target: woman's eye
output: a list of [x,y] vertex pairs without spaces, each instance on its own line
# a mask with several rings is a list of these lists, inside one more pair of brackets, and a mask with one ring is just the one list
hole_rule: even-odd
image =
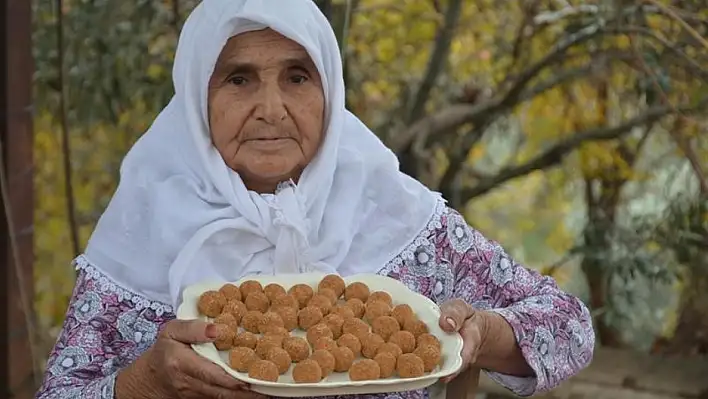
[[242,85],[246,83],[246,79],[243,77],[239,76],[235,76],[228,79],[229,83],[236,85]]
[[297,84],[301,84],[307,81],[308,78],[302,75],[295,75],[290,78],[291,82]]

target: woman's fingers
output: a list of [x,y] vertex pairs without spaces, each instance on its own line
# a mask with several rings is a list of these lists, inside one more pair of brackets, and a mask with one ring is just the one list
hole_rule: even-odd
[[467,319],[475,313],[473,307],[460,299],[453,299],[442,304],[440,308],[441,310],[441,315],[439,320],[439,324],[442,329],[447,332],[456,332],[460,330]]
[[236,399],[251,398],[251,392],[234,389],[229,389],[222,387],[211,385],[197,378],[187,376],[183,376],[179,382],[174,385],[180,398],[189,398],[200,399],[204,398],[223,399]]
[[196,320],[174,320],[169,322],[168,322],[162,332],[165,336],[172,340],[187,344],[194,344],[212,342],[217,336],[216,328],[213,324]]
[[463,347],[461,351],[462,365],[460,369],[450,376],[444,377],[440,380],[446,384],[451,381],[472,364],[476,362],[479,350],[481,339],[481,334],[479,329],[472,319],[467,319],[462,325],[462,327],[459,332],[463,339]]
[[226,389],[235,390],[248,391],[250,388],[249,384],[237,379],[231,375],[227,373],[224,369],[199,355],[189,347],[184,348],[174,355],[180,356],[180,371],[189,377],[194,378],[207,384]]

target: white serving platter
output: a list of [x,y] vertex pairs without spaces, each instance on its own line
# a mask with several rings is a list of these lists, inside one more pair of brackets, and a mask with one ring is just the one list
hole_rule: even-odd
[[[412,291],[399,281],[387,277],[374,274],[359,274],[343,278],[346,284],[357,281],[364,282],[372,291],[384,291],[389,293],[393,299],[394,304],[406,303],[412,307],[418,318],[427,324],[430,332],[440,340],[442,345],[441,363],[437,368],[421,377],[404,379],[396,376],[384,379],[363,381],[350,381],[348,373],[333,373],[318,383],[295,383],[292,378],[292,365],[287,373],[280,376],[278,382],[269,382],[250,378],[247,373],[241,373],[229,367],[228,351],[218,351],[212,343],[192,345],[196,352],[218,365],[234,377],[250,384],[253,390],[264,395],[286,397],[299,397],[368,394],[408,391],[425,388],[435,383],[441,378],[452,374],[459,370],[462,364],[461,351],[463,344],[461,336],[444,332],[439,326],[440,308],[428,298]],[[227,282],[204,282],[187,287],[183,294],[183,303],[178,307],[177,319],[190,320],[197,319],[206,321],[210,320],[198,312],[197,303],[200,295],[207,290],[217,290]],[[247,276],[234,283],[239,285],[246,280],[257,280],[264,286],[270,283],[280,284],[287,290],[293,285],[301,283],[308,284],[316,291],[317,284],[326,275],[310,273],[293,275],[265,275]],[[290,335],[305,337],[305,331],[296,328]]]

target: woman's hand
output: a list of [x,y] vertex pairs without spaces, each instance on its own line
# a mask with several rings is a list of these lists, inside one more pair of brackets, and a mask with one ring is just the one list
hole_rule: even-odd
[[200,321],[190,321],[174,320],[167,323],[154,344],[130,366],[119,373],[116,383],[116,399],[149,398],[153,399],[170,398],[208,398],[261,399],[266,397],[249,390],[248,385],[226,373],[222,368],[199,355],[191,348],[189,344],[212,342],[216,337],[216,326]]
[[485,312],[476,310],[470,305],[459,299],[455,299],[443,303],[441,307],[441,316],[438,323],[443,330],[449,333],[459,332],[463,339],[463,347],[461,352],[462,358],[462,365],[460,369],[452,375],[442,378],[441,381],[445,383],[449,382],[466,369],[477,361],[482,345],[486,338],[487,327],[486,326],[486,316]]

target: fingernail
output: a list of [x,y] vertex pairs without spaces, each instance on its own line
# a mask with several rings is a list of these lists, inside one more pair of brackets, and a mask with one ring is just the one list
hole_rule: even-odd
[[445,319],[446,320],[450,326],[454,329],[458,328],[456,323],[455,320],[449,317]]
[[208,338],[213,339],[217,338],[218,334],[217,328],[215,324],[211,324],[207,326],[206,329],[205,333]]

